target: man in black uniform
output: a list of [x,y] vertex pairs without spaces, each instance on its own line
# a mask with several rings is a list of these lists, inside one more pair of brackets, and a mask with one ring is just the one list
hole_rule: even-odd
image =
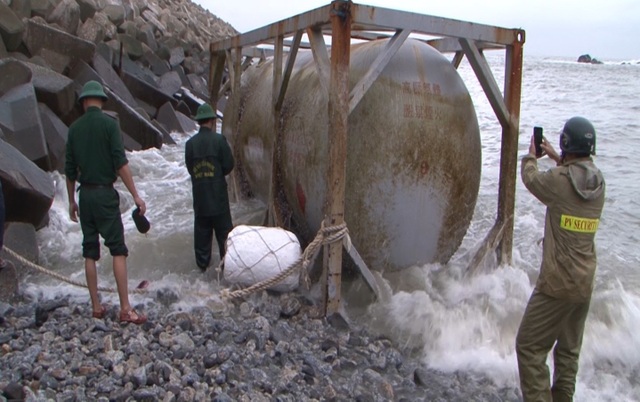
[[[65,172],[66,176],[70,218],[73,222],[78,222],[78,212],[83,235],[83,256],[85,260],[85,272],[93,309],[93,318],[103,318],[107,309],[101,305],[98,296],[96,262],[100,257],[99,236],[102,236],[113,257],[113,269],[120,301],[120,322],[143,323],[147,320],[144,315],[136,312],[129,303],[126,258],[129,253],[124,241],[124,231],[119,206],[119,196],[113,185],[119,176],[132,196],[142,215],[146,212],[146,204],[138,195],[126,157],[117,121],[102,112],[102,105],[108,99],[101,84],[96,81],[89,81],[84,86],[79,99],[85,113],[69,127],[66,149]],[[75,200],[75,182],[80,181],[79,198],[79,206]]]
[[203,104],[198,108],[195,119],[200,126],[199,132],[186,142],[185,151],[185,161],[192,183],[194,217],[194,244],[196,263],[201,270],[205,271],[210,264],[213,235],[214,230],[218,246],[221,261],[225,254],[225,243],[229,233],[233,227],[225,176],[231,172],[234,166],[234,159],[230,148],[224,136],[214,131],[216,115],[212,108],[209,104]]

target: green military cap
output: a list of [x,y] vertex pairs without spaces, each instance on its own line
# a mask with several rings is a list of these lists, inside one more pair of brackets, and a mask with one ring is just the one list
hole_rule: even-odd
[[81,101],[85,98],[91,97],[96,98],[100,98],[105,102],[108,98],[104,91],[103,87],[98,81],[92,80],[85,83],[83,87],[82,92],[78,100]]
[[195,118],[196,121],[198,121],[210,119],[215,119],[217,116],[212,107],[208,103],[204,103],[198,107],[197,112]]

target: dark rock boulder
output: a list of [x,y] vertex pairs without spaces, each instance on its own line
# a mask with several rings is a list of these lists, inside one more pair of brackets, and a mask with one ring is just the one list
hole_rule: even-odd
[[23,222],[31,224],[39,229],[46,224],[48,219],[48,211],[53,201],[54,195],[54,186],[50,176],[27,158],[19,151],[8,143],[0,140],[0,177],[5,198],[6,220],[10,222]]
[[599,64],[603,64],[601,61],[595,58],[593,58],[588,54],[584,54],[580,56],[579,57],[577,61],[577,62],[582,63]]

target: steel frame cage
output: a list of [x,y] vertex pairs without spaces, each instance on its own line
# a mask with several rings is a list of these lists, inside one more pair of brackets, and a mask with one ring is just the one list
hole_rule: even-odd
[[[326,226],[343,224],[348,128],[347,118],[399,48],[410,35],[423,35],[424,41],[442,53],[453,53],[452,64],[457,68],[465,56],[472,68],[502,128],[498,204],[495,222],[469,264],[468,273],[476,268],[490,251],[496,250],[498,264],[512,264],[512,255],[517,161],[523,58],[525,30],[505,28],[354,3],[346,0],[335,0],[329,4],[248,32],[210,44],[210,70],[209,79],[210,101],[214,108],[227,91],[239,91],[241,74],[254,58],[274,57],[272,112],[277,117],[283,102],[298,50],[306,46],[312,50],[316,68],[321,83],[328,96],[329,126],[328,130],[329,154],[327,207],[324,222]],[[324,308],[327,315],[338,312],[341,305],[340,297],[342,252],[342,243],[333,243],[324,248]],[[380,38],[390,38],[387,45],[351,92],[348,87],[350,48],[352,40],[374,40]],[[504,92],[499,88],[484,54],[485,49],[505,51]],[[238,123],[238,97],[233,97],[232,110],[237,112],[225,117],[234,130]],[[270,199],[269,212],[273,223],[273,207]],[[325,42],[325,37],[331,37],[330,47]],[[306,33],[308,44],[301,40]],[[273,50],[258,47],[268,45]]]

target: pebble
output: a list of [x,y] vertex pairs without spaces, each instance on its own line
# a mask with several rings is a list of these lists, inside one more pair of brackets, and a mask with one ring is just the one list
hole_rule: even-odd
[[393,342],[352,323],[335,325],[314,313],[314,308],[291,294],[280,295],[263,292],[241,301],[211,304],[216,308],[202,307],[183,312],[163,296],[162,302],[149,301],[141,310],[148,314],[149,322],[143,325],[120,325],[115,314],[108,314],[102,321],[91,318],[90,307],[67,298],[45,301],[20,301],[13,305],[0,304],[4,319],[0,326],[0,400],[18,397],[28,400],[83,401],[133,401],[142,400],[165,401],[317,401],[321,400],[402,401],[520,401],[519,392],[511,388],[498,388],[486,379],[477,379],[458,373],[442,373],[425,367],[419,358],[401,350]]

